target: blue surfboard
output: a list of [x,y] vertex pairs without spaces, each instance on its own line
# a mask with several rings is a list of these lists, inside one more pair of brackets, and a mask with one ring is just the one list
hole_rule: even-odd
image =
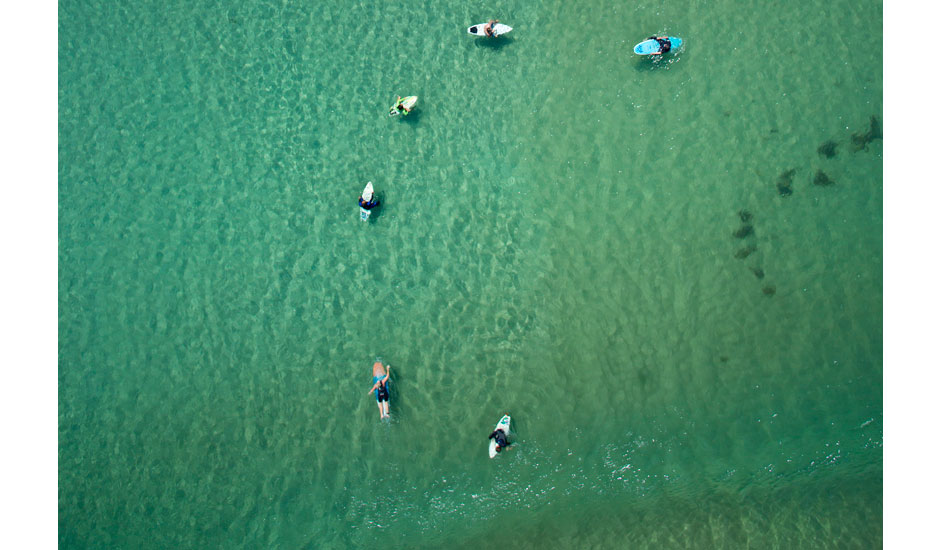
[[[634,46],[634,53],[640,55],[652,55],[658,53],[660,50],[660,43],[654,39],[648,39]],[[681,38],[673,37],[669,37],[671,45],[671,53],[682,46],[683,41]]]

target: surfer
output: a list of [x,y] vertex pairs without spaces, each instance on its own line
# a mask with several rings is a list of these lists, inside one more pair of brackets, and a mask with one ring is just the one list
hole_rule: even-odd
[[375,198],[375,193],[363,193],[359,198],[358,202],[360,207],[364,209],[369,210],[379,205],[379,200]]
[[489,437],[489,439],[494,439],[496,446],[495,451],[500,452],[503,448],[508,446],[509,444],[507,440],[507,437],[503,429],[495,429]]
[[659,51],[652,54],[653,55],[659,55],[670,51],[672,46],[668,36],[660,37],[652,36],[648,38],[655,40],[659,43],[660,47]]
[[496,36],[494,32],[494,27],[498,20],[490,20],[486,25],[484,29],[485,35],[488,37],[492,37]]
[[388,384],[390,365],[385,366],[385,375],[383,369],[383,364],[377,359],[373,366],[373,386],[367,395],[376,392],[376,397],[381,419],[389,417],[389,401]]
[[396,104],[390,111],[390,116],[395,116],[393,115],[399,114],[408,115],[412,108],[407,108],[404,104],[404,100],[409,99],[407,98],[398,97]]

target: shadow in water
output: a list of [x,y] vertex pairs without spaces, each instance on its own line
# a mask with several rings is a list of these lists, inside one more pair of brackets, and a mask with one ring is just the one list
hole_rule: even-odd
[[400,115],[400,122],[409,125],[413,127],[417,126],[420,122],[421,116],[419,107],[416,107],[411,110],[409,114],[405,115]]
[[379,204],[371,210],[371,214],[367,222],[370,224],[375,224],[378,218],[384,216],[387,208],[387,202],[385,194],[383,191],[376,191],[374,194],[375,198],[379,200]]
[[475,42],[476,46],[493,50],[499,50],[511,43],[515,42],[515,40],[507,35],[504,35],[492,38],[484,37],[475,37]]

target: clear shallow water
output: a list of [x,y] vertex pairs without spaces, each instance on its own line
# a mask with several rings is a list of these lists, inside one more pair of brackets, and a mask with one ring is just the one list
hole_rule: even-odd
[[[778,7],[676,2],[654,7],[562,2],[507,4],[291,3],[60,5],[60,288],[60,543],[69,548],[202,547],[494,546],[500,540],[567,548],[790,546],[808,548],[881,546],[882,398],[882,141],[852,152],[851,135],[882,119],[881,3],[820,3]],[[367,392],[376,354],[394,366],[393,421],[383,425]],[[658,64],[629,53],[639,39],[662,31],[686,37],[682,53]],[[515,448],[492,462],[485,457],[486,435],[504,411],[513,414]],[[493,15],[516,28],[509,37],[489,44],[464,35],[465,26]],[[384,204],[372,222],[361,225],[354,201],[368,179],[382,192]],[[418,112],[401,121],[385,115],[396,94],[421,96]],[[753,234],[739,240],[740,210],[752,214]],[[780,196],[775,182],[790,169],[792,195]],[[833,159],[815,151],[828,139],[840,144]],[[762,46],[739,53],[728,42],[735,37]],[[837,183],[823,188],[810,183],[819,169]]]

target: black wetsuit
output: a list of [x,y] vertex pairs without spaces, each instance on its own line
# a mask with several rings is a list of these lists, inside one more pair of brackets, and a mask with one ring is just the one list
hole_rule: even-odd
[[665,53],[671,51],[671,41],[665,38],[661,38],[653,36],[649,38],[656,40],[659,43],[660,47],[659,53]]
[[376,392],[377,402],[384,402],[389,400],[388,388],[387,387],[388,383],[383,383],[377,388]]
[[505,432],[501,429],[496,429],[489,437],[489,439],[494,439],[497,445],[502,448],[507,446],[508,444]]
[[360,207],[368,210],[373,208],[379,205],[379,201],[374,197],[369,202],[365,201],[362,197],[360,197],[358,203]]

